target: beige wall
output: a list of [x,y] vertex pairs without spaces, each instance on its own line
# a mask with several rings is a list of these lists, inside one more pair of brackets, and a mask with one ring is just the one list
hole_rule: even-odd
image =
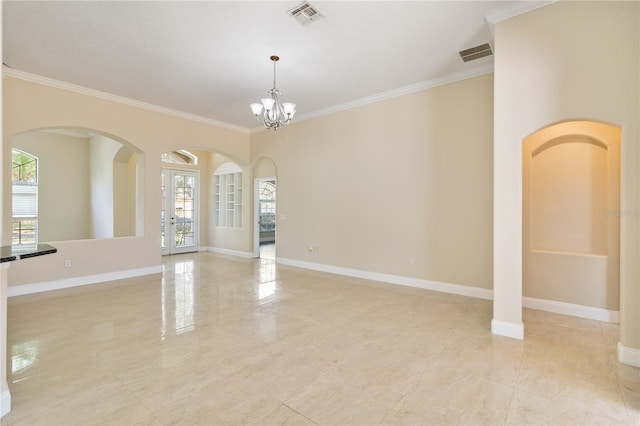
[[135,222],[136,224],[136,214],[135,210],[136,200],[136,178],[137,154],[129,152],[129,158],[125,161],[121,161],[117,156],[113,164],[114,168],[114,237],[120,237],[136,235]]
[[[85,239],[91,237],[91,209],[90,200],[91,188],[89,141],[87,138],[37,131],[23,133],[13,137],[13,147],[20,149],[38,157],[39,180],[38,185],[38,205],[39,241],[46,242],[65,240]],[[9,151],[4,151],[10,156],[12,138],[8,138]],[[5,217],[7,222],[11,222],[10,215]]]
[[[263,131],[251,135],[252,159],[268,157],[276,163],[278,179],[278,257],[321,264],[491,289],[492,181],[492,129],[493,75],[485,75],[467,80],[293,124],[281,132]],[[313,252],[308,251],[309,244],[315,248]],[[415,266],[408,264],[413,257]]]
[[[10,176],[11,142],[12,136],[33,129],[60,127],[73,127],[96,130],[117,140],[127,141],[139,148],[144,154],[144,174],[141,179],[144,192],[144,201],[139,209],[144,216],[142,234],[136,237],[96,240],[57,242],[58,254],[43,257],[38,261],[39,268],[34,268],[27,262],[17,262],[9,269],[9,286],[31,283],[38,283],[91,275],[159,266],[161,261],[160,250],[160,219],[159,215],[160,193],[161,153],[187,147],[221,152],[245,164],[249,163],[249,134],[216,126],[202,122],[177,117],[9,77],[3,79],[4,100],[3,117],[3,207],[3,242],[7,245],[10,234],[10,211],[11,181]],[[72,268],[64,268],[64,259],[72,260]]]
[[[621,178],[621,209],[638,212],[640,178],[638,118],[640,114],[639,101],[639,2],[557,2],[538,10],[498,23],[495,28],[495,164],[494,305],[494,319],[514,324],[521,324],[522,258],[522,165],[521,160],[523,139],[534,132],[551,124],[568,120],[585,119],[603,122],[622,127]],[[639,215],[621,217],[621,344],[629,348],[640,348],[640,328]]]
[[273,161],[269,158],[264,157],[258,159],[254,161],[253,168],[253,172],[254,178],[262,178],[277,177],[277,167]]
[[97,135],[90,138],[90,158],[89,156],[90,167],[91,231],[90,238],[112,238],[114,235],[114,217],[115,213],[114,192],[114,159],[118,150],[123,146],[119,143],[101,135]]

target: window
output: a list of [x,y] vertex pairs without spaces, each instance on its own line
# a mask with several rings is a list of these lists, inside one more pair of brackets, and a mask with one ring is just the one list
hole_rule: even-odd
[[276,187],[274,181],[259,181],[259,199],[260,205],[259,210],[260,232],[268,232],[275,231],[276,198]]
[[198,165],[198,157],[188,151],[184,150],[175,151],[163,153],[161,158],[162,162],[169,163],[185,165]]
[[214,175],[214,217],[216,226],[227,227],[242,227],[242,172],[231,173]]
[[18,245],[35,244],[37,241],[37,221],[38,199],[38,162],[37,158],[21,150],[13,149],[12,152],[12,245]]

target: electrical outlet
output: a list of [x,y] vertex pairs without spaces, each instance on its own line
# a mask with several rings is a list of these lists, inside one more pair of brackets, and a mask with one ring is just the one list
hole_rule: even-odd
[[71,261],[72,260],[68,259],[64,261],[64,264],[65,268],[70,268],[71,266]]
[[311,245],[308,246],[308,251],[311,252],[315,251],[314,250],[313,246]]
[[414,258],[410,258],[409,261],[409,266],[414,266],[415,264],[415,260]]

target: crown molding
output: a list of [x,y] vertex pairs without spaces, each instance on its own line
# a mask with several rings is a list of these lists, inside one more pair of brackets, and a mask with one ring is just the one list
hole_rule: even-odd
[[[10,77],[81,94],[140,108],[173,116],[245,133],[253,133],[268,130],[261,126],[250,129],[179,111],[96,90],[9,68],[5,66],[3,70],[3,77]],[[477,67],[414,84],[387,91],[315,111],[299,116],[295,122],[299,122],[374,103],[393,98],[410,94],[432,88],[475,77],[492,73],[494,68],[492,63],[483,66]]]
[[249,129],[247,128],[180,111],[108,93],[65,82],[9,68],[5,66],[3,68],[3,77],[9,77],[68,91],[77,93],[105,100],[119,103],[176,117],[224,128],[244,133],[249,133]]
[[557,0],[516,0],[498,8],[492,10],[485,14],[485,21],[493,37],[495,24],[500,22],[532,11],[549,5],[555,2]]
[[[297,117],[296,123],[350,109],[410,94],[467,79],[492,73],[494,69],[493,63],[490,64],[451,74],[414,84],[383,92],[333,106],[317,110]],[[251,128],[251,133],[254,133],[266,130],[263,126]]]
[[446,75],[441,77],[402,87],[351,101],[315,111],[301,116],[300,121],[318,117],[374,103],[410,94],[467,79],[487,74],[492,73],[494,68],[492,63],[484,66]]

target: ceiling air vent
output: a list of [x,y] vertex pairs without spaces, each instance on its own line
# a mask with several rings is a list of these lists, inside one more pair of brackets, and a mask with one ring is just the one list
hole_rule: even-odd
[[318,10],[308,2],[304,2],[289,10],[288,14],[294,18],[300,23],[304,25],[307,25],[313,21],[314,21],[322,16]]
[[480,45],[467,49],[460,51],[459,53],[463,61],[466,62],[474,60],[491,55],[493,54],[492,49],[489,43],[484,44]]

